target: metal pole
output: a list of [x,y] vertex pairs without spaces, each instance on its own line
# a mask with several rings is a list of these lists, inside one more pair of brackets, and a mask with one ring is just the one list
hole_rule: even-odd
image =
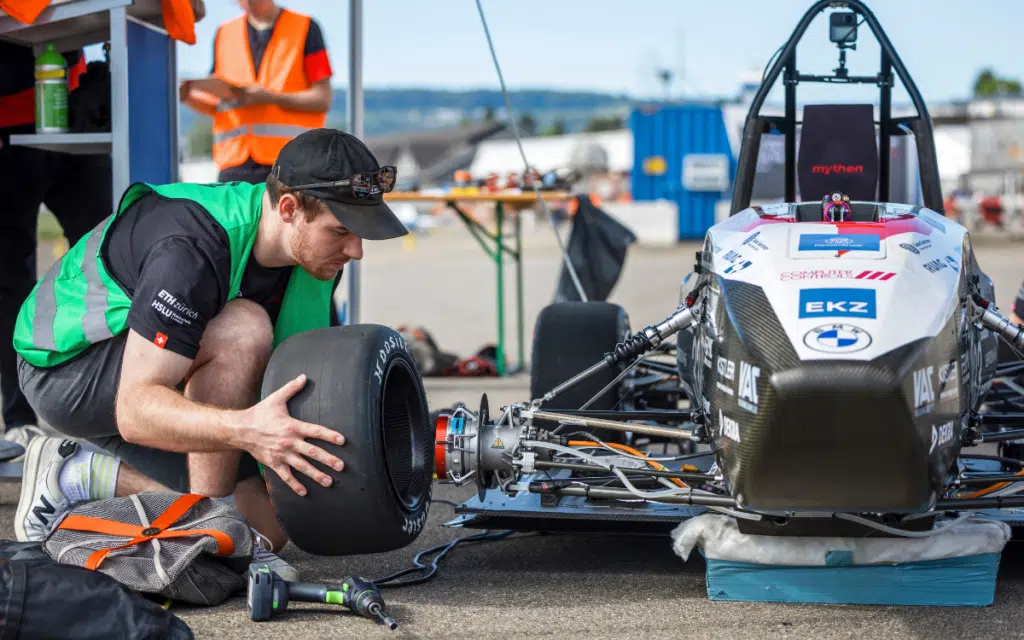
[[[349,0],[349,84],[347,95],[348,133],[362,140],[364,135],[362,66],[362,25],[363,5],[362,0]],[[347,266],[349,273],[349,312],[347,324],[358,324],[360,320],[360,261],[350,261]]]

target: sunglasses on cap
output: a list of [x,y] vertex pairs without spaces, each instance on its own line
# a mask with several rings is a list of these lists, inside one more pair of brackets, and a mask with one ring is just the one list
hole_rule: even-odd
[[295,185],[289,185],[289,189],[337,188],[346,186],[349,193],[359,199],[380,193],[392,192],[396,182],[397,172],[396,167],[392,165],[382,166],[377,172],[361,172],[342,180]]

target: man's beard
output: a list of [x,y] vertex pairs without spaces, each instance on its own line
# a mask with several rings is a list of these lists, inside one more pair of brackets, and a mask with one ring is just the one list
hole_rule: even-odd
[[307,240],[306,234],[300,232],[294,236],[292,244],[293,253],[299,265],[315,278],[321,281],[329,281],[334,279],[340,269],[325,263],[317,259],[317,256]]

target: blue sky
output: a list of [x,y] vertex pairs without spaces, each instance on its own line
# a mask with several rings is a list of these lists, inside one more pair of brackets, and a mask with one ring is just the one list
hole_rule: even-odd
[[[811,2],[799,0],[481,0],[505,79],[510,88],[584,89],[626,93],[639,98],[663,96],[663,90],[653,71],[662,66],[677,73],[673,96],[734,96],[742,74],[752,68],[762,69],[775,50],[784,43]],[[1019,53],[1024,14],[1023,0],[876,0],[868,2],[928,102],[966,98],[979,68],[992,65],[997,74],[1024,79],[1024,57]],[[499,88],[498,81],[474,0],[364,0],[363,71],[365,87]],[[314,16],[322,25],[335,74],[333,83],[342,88],[348,81],[348,0],[284,0],[279,4]],[[206,0],[208,15],[197,27],[198,44],[178,46],[180,76],[205,75],[210,66],[212,35],[217,25],[241,12],[234,0]],[[806,73],[829,73],[837,64],[836,48],[827,39],[827,18],[822,14],[812,23],[798,51],[799,69]],[[866,24],[861,26],[858,50],[847,53],[851,73],[872,73],[878,66],[878,47]],[[844,100],[876,95],[865,88],[846,88],[828,95]],[[801,87],[801,100],[819,95]],[[899,89],[894,100],[905,103],[905,93]]]

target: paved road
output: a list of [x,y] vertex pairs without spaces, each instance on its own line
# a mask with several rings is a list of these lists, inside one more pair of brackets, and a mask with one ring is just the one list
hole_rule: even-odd
[[[303,605],[269,623],[250,622],[241,596],[215,608],[173,607],[199,637],[226,640],[257,638],[467,638],[492,639],[528,638],[650,640],[657,638],[848,638],[858,640],[874,638],[1007,638],[1024,636],[1024,552],[1012,549],[1004,559],[994,606],[983,608],[933,608],[716,602],[707,599],[702,560],[693,557],[686,564],[672,552],[668,539],[597,536],[522,534],[499,541],[457,547],[442,563],[439,575],[427,584],[384,591],[390,610],[401,626],[396,632],[325,606]],[[406,567],[417,552],[475,532],[441,527],[454,511],[447,504],[434,504],[427,529],[411,547],[390,553],[346,558],[315,558],[290,547],[283,553],[311,581],[330,581],[352,572],[378,578]],[[11,537],[17,485],[0,486],[0,535]],[[463,500],[471,491],[437,485],[436,497]]]
[[[394,634],[367,621],[306,604],[269,624],[248,621],[241,597],[210,609],[174,607],[200,637],[227,640],[247,638],[555,638],[562,639],[751,638],[1003,638],[1024,636],[1024,553],[1012,546],[1004,559],[994,606],[981,609],[750,604],[708,601],[700,558],[685,563],[672,552],[668,539],[528,535],[456,549],[443,563],[440,576],[429,584],[385,592],[391,610],[402,626]],[[494,339],[493,267],[475,244],[453,233],[443,233],[406,248],[394,243],[368,246],[364,271],[364,320],[388,324],[421,323],[435,333],[442,347],[464,355]],[[660,319],[675,304],[679,279],[691,263],[695,246],[686,245],[674,249],[633,250],[612,300],[626,305],[636,326]],[[289,546],[283,553],[310,580],[334,581],[351,572],[375,578],[406,567],[416,552],[472,532],[441,527],[454,513],[449,505],[435,503],[426,530],[410,548],[369,556],[316,558]],[[527,337],[536,311],[551,299],[558,268],[558,253],[548,230],[527,236]],[[499,402],[523,398],[527,384],[522,380],[428,381],[431,408],[463,399],[473,404],[485,389]],[[990,242],[979,248],[979,261],[997,282],[999,305],[1008,307],[1024,274],[1022,245]],[[17,499],[18,484],[0,485],[0,535],[13,539],[12,520]],[[473,490],[438,484],[436,498],[464,500]]]

